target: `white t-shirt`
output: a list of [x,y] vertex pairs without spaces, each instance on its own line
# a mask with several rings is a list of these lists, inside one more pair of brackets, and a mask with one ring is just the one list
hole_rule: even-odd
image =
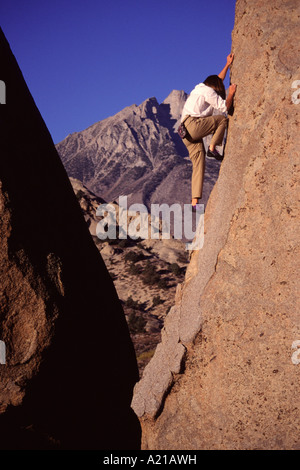
[[193,90],[187,99],[182,112],[181,121],[188,115],[196,117],[202,117],[211,116],[214,110],[217,110],[223,113],[227,112],[226,101],[219,96],[211,87],[207,86],[203,83],[199,83]]

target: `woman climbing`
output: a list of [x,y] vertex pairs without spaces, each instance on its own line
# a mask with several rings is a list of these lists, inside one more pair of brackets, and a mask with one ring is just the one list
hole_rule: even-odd
[[228,122],[228,118],[223,114],[213,115],[213,111],[217,110],[222,113],[226,113],[231,106],[236,89],[236,85],[230,85],[227,99],[223,81],[226,77],[227,71],[233,60],[234,55],[229,53],[224,69],[217,75],[212,75],[206,78],[204,82],[199,84],[193,89],[184,106],[182,113],[181,121],[186,131],[186,135],[182,135],[184,143],[189,151],[189,155],[193,165],[192,180],[192,205],[195,210],[198,201],[202,198],[203,183],[205,166],[205,151],[203,143],[203,137],[213,134],[210,144],[207,151],[207,156],[222,160],[222,157],[215,148],[217,145],[221,145]]

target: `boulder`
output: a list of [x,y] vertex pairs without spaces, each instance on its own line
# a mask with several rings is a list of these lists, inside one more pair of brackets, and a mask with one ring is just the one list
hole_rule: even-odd
[[130,406],[133,387],[138,377],[136,358],[123,311],[111,279],[90,234],[72,187],[44,122],[36,106],[2,31],[0,29],[0,48],[1,78],[6,86],[6,104],[0,108],[0,339],[5,346],[5,364],[0,363],[0,449],[138,449],[140,445],[140,425]]
[[[237,0],[232,50],[235,55],[230,82],[238,84],[233,113],[230,117],[228,138],[218,180],[211,194],[205,213],[205,236],[203,249],[192,254],[192,267],[178,293],[176,304],[162,333],[162,341],[136,387],[132,406],[141,418],[143,425],[143,449],[300,449],[300,413],[297,395],[300,385],[299,345],[300,340],[299,297],[299,153],[299,104],[292,97],[296,80],[300,79],[299,40],[299,21],[300,9],[298,0],[265,2],[261,0]],[[181,370],[174,372],[172,357],[181,359]],[[178,344],[187,348],[178,357]]]

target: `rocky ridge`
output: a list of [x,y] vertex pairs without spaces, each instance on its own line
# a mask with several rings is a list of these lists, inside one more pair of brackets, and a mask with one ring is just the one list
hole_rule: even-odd
[[[82,131],[70,135],[56,146],[65,167],[69,176],[79,180],[91,191],[108,201],[116,200],[120,195],[128,195],[128,204],[135,203],[143,203],[149,208],[151,203],[175,203],[186,204],[190,203],[190,190],[192,166],[188,156],[187,150],[176,132],[184,103],[187,96],[185,92],[174,89],[160,105],[154,97],[147,100],[138,106],[134,104],[124,109],[115,115],[97,123]],[[217,178],[220,165],[216,160],[207,159],[203,204],[207,201],[209,194]]]
[[[136,353],[140,376],[142,375],[144,368],[154,354],[155,348],[162,338],[160,333],[166,317],[173,304],[178,282],[182,282],[189,259],[188,253],[183,242],[172,238],[156,240],[146,239],[130,239],[100,240],[96,234],[96,227],[101,218],[96,215],[98,206],[106,202],[93,194],[78,180],[70,178],[72,186],[81,208],[90,232],[112,278],[119,298],[123,307]],[[119,218],[119,208],[117,203],[109,203],[115,207],[117,222]],[[132,217],[128,217],[129,224]],[[148,268],[151,262],[151,269]]]

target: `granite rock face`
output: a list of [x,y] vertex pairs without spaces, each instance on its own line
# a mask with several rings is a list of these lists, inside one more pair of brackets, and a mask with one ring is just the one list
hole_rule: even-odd
[[140,448],[140,425],[130,406],[133,387],[138,377],[136,359],[123,311],[110,276],[92,239],[69,180],[46,127],[37,109],[2,31],[0,29],[0,47],[1,79],[6,83],[6,104],[0,108],[0,339],[6,345],[6,364],[0,363],[0,448],[5,449],[126,449]]
[[299,30],[300,9],[298,0],[265,2],[260,0],[237,0],[232,50],[235,55],[230,81],[238,85],[233,113],[230,117],[228,139],[218,180],[212,192],[205,212],[205,237],[203,250],[194,253],[185,281],[178,289],[177,298],[156,353],[144,372],[144,377],[136,386],[132,405],[143,422],[143,449],[300,449],[300,411],[297,396],[300,385],[299,345],[300,340],[299,295],[299,149],[299,105],[292,98],[292,83],[300,79]]

